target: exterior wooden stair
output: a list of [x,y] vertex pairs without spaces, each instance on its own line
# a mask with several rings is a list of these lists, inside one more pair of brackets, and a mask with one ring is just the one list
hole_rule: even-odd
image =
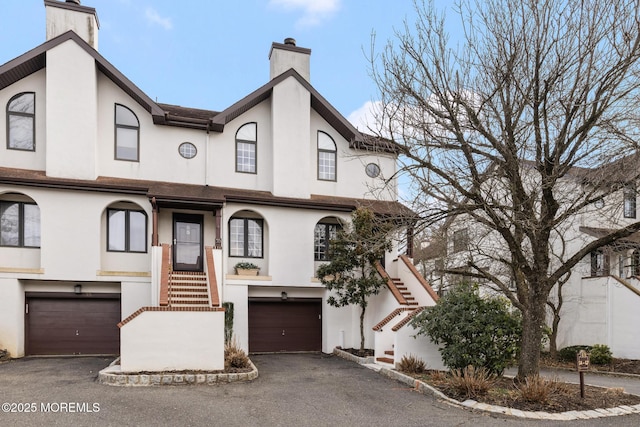
[[386,363],[394,365],[394,351],[392,350],[387,350],[384,352],[386,356],[382,357],[377,357],[376,360],[378,362]]
[[394,284],[396,288],[404,298],[406,302],[406,305],[411,306],[418,306],[419,304],[415,299],[415,298],[408,289],[406,285],[398,278],[390,278]]
[[168,305],[171,307],[211,307],[209,302],[208,283],[206,274],[203,272],[180,272],[172,271],[169,273],[168,296]]

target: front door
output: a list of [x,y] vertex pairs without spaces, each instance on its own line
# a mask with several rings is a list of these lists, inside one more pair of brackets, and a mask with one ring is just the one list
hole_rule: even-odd
[[174,214],[173,221],[174,225],[173,230],[173,270],[178,271],[203,271],[203,219],[202,215]]

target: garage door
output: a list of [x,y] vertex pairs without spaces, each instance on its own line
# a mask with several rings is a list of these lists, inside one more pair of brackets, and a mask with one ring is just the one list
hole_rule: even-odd
[[322,349],[322,301],[314,299],[302,302],[298,301],[275,302],[249,301],[249,352],[256,352],[319,351]]
[[27,337],[27,354],[32,355],[108,354],[119,354],[120,333],[117,324],[120,320],[120,300],[115,298],[109,299],[67,298],[27,298],[28,310],[26,317]]

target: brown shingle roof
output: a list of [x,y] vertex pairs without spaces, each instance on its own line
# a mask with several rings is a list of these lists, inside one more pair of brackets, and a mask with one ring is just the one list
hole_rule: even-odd
[[341,197],[313,195],[308,199],[273,196],[272,192],[212,186],[105,177],[99,177],[95,180],[83,180],[49,177],[42,171],[7,168],[0,168],[0,183],[6,184],[88,191],[143,195],[154,200],[160,205],[175,207],[202,209],[220,208],[225,203],[233,202],[260,205],[348,212],[358,207],[367,207],[381,215],[405,218],[413,218],[413,212],[398,202]]

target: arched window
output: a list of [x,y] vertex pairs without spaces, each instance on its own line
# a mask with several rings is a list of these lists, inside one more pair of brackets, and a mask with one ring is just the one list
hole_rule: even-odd
[[35,151],[35,93],[31,92],[25,92],[12,97],[7,104],[7,148],[10,149],[30,151]]
[[336,181],[336,163],[337,151],[335,142],[329,135],[321,131],[318,131],[318,139],[317,143],[318,151],[318,179],[321,180]]
[[0,246],[39,248],[41,239],[40,210],[38,205],[26,197],[19,195],[6,195],[0,201]]
[[314,230],[314,261],[327,261],[330,259],[329,254],[329,245],[331,240],[336,238],[338,231],[342,228],[339,222],[334,218],[325,218],[317,223]]
[[107,208],[107,251],[112,252],[138,252],[143,253],[147,252],[147,214],[142,210],[114,207]]
[[257,151],[257,123],[253,122],[244,125],[239,128],[236,134],[236,172],[249,173],[257,173],[257,167],[256,157]]
[[128,108],[119,104],[115,104],[115,159],[119,160],[134,161],[139,161],[139,122],[137,116]]
[[259,218],[245,217],[232,217],[229,222],[229,256],[236,257],[263,258],[263,220]]

